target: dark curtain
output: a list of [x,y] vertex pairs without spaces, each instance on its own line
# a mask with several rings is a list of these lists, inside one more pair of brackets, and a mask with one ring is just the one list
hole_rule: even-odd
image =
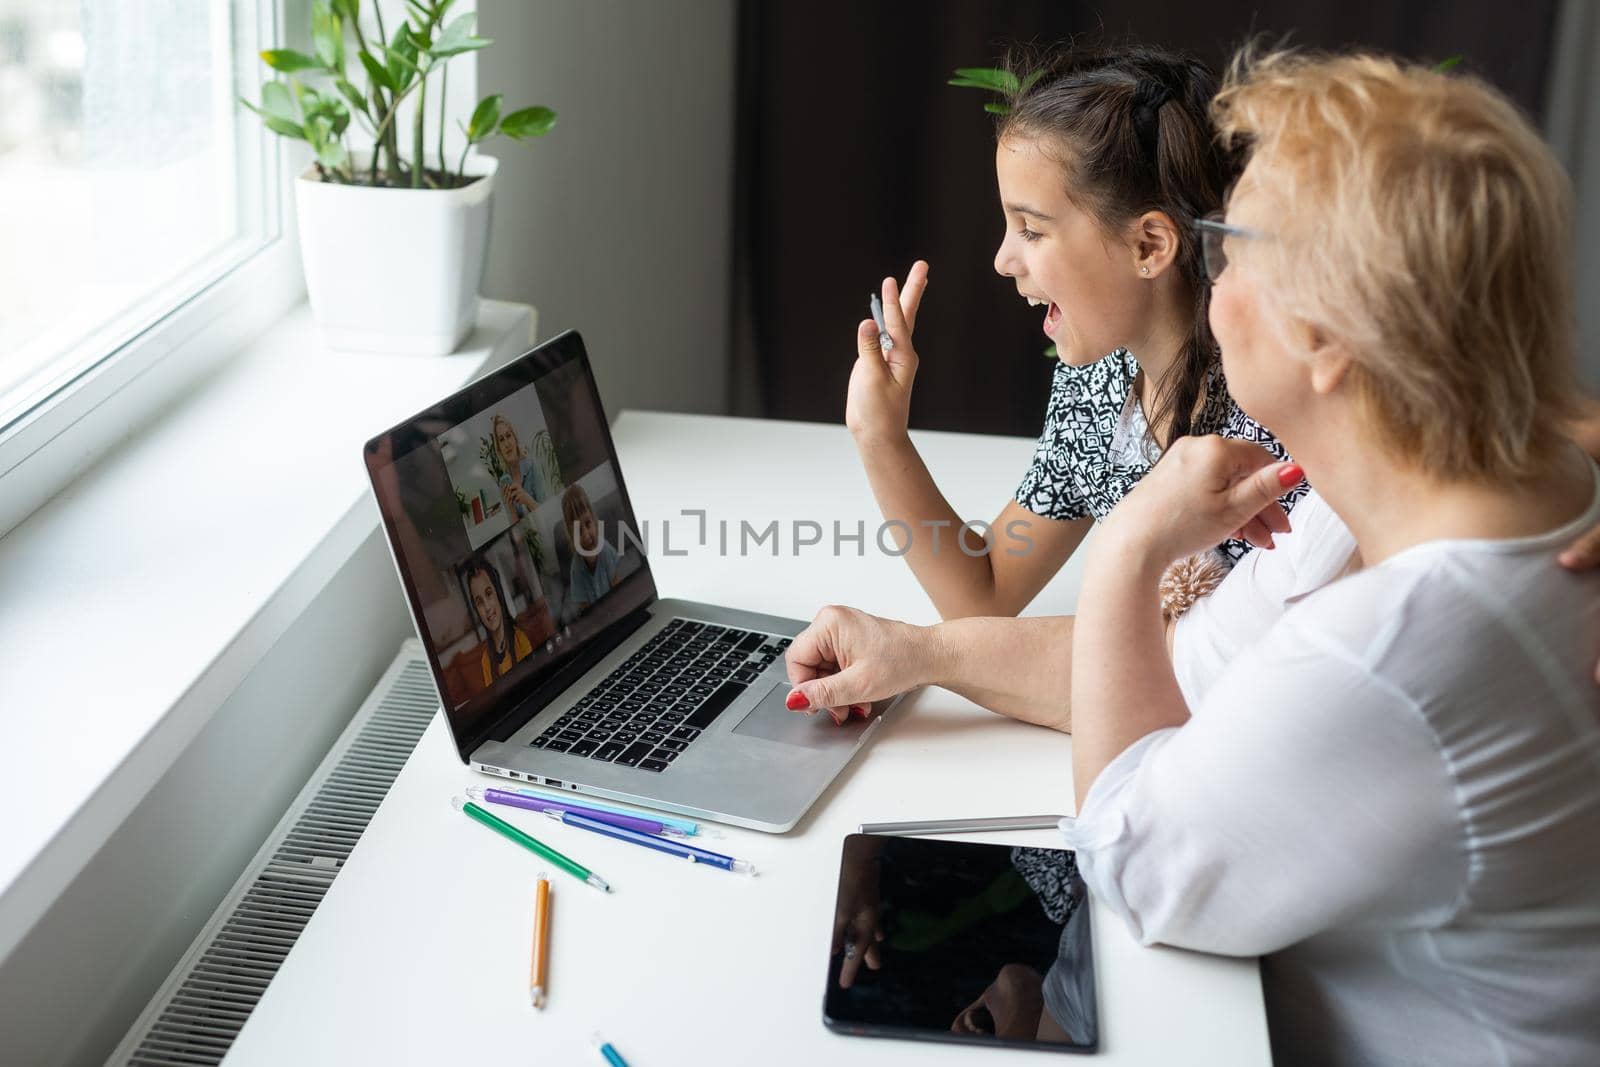
[[1041,422],[1052,365],[1043,355],[1042,311],[1028,308],[991,265],[1004,226],[995,189],[993,127],[982,92],[945,85],[955,66],[992,66],[1010,40],[1052,42],[1082,33],[1133,37],[1195,52],[1219,70],[1235,46],[1256,32],[1308,47],[1367,46],[1427,61],[1461,55],[1461,67],[1496,84],[1539,120],[1556,16],[1557,0],[1450,0],[1390,4],[1147,0],[1121,3],[808,0],[742,0],[739,13],[732,396],[737,414],[842,422],[855,329],[880,278],[902,276],[915,257],[931,261],[930,283],[915,332],[921,365],[913,395],[913,427],[1034,436]]

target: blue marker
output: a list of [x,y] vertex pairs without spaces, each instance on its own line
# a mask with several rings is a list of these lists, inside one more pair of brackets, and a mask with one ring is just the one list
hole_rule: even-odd
[[755,874],[755,869],[750,861],[736,859],[687,844],[675,839],[655,836],[601,822],[570,812],[546,810],[546,816],[562,823],[669,854],[736,873]]
[[602,1039],[600,1035],[595,1034],[590,1037],[594,1045],[611,1067],[628,1067],[627,1063],[612,1045]]
[[[651,811],[643,811],[618,807],[601,803],[586,795],[577,795],[527,788],[517,788],[515,792],[546,800],[557,800],[570,803],[578,803],[585,807],[612,814],[652,820],[691,836],[705,833],[698,823]],[[719,836],[714,833],[707,836]]]

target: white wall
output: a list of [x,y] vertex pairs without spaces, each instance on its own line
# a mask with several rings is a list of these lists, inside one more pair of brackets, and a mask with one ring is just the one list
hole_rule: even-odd
[[484,295],[533,304],[540,312],[541,338],[575,327],[585,337],[609,418],[630,407],[703,412],[727,411],[735,60],[734,0],[542,0],[478,0],[479,31],[496,43],[480,55],[477,76],[480,94],[504,93],[506,110],[543,103],[559,112],[554,132],[528,146],[497,139],[488,150],[501,159],[494,204],[494,228]]

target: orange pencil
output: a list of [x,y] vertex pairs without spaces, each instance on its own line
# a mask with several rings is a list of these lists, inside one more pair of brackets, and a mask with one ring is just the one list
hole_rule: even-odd
[[550,894],[550,884],[542,871],[537,882],[530,981],[530,1001],[533,1007],[543,1009],[547,986]]

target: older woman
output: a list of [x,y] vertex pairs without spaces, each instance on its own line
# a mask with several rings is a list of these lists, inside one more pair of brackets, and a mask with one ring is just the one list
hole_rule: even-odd
[[[1574,392],[1568,187],[1549,151],[1510,105],[1482,84],[1370,57],[1323,59],[1277,54],[1237,69],[1217,102],[1219,128],[1250,157],[1223,222],[1210,226],[1211,315],[1230,384],[1242,407],[1279,435],[1316,490],[1296,509],[1293,533],[1272,500],[1302,473],[1245,443],[1203,437],[1180,441],[1113,513],[1089,560],[1072,663],[1073,760],[1080,815],[1068,833],[1089,886],[1144,939],[1222,953],[1261,954],[1274,1046],[1286,1062],[1600,1063],[1600,696],[1588,678],[1592,650],[1600,644],[1600,577],[1555,566],[1560,549],[1600,520],[1600,471],[1560,433]],[[1024,699],[991,619],[918,630],[833,610],[791,648],[791,676],[815,703],[850,704],[912,679]],[[1155,589],[1166,564],[1246,525],[1278,533],[1276,551],[1254,553],[1178,625],[1170,662]]]

